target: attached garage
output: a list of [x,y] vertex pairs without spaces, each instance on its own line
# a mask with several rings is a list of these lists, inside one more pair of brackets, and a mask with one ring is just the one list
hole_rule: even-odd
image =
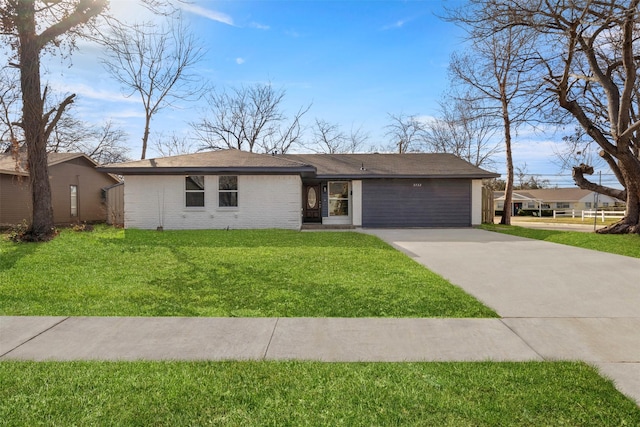
[[471,191],[472,187],[471,180],[465,179],[368,179],[362,181],[362,227],[471,227]]

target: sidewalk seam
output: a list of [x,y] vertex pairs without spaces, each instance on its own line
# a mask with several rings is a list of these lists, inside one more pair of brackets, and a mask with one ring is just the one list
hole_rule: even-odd
[[16,350],[35,339],[36,338],[49,331],[71,318],[71,316],[67,316],[56,323],[45,329],[13,348],[0,355],[0,359],[1,359],[8,355],[12,352]]
[[500,322],[522,341],[527,347],[531,349],[534,353],[540,357],[542,361],[547,361],[547,358],[546,358],[541,354],[533,347],[525,339],[506,323],[504,321],[505,318],[501,317],[500,319],[499,317]]
[[262,357],[262,360],[266,360],[268,352],[269,352],[272,341],[275,334],[276,329],[277,329],[280,318],[278,317],[275,322],[272,332]]

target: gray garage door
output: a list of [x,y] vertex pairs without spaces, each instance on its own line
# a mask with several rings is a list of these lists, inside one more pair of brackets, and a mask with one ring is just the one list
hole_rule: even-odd
[[467,227],[471,225],[471,181],[464,179],[375,179],[362,181],[362,227]]

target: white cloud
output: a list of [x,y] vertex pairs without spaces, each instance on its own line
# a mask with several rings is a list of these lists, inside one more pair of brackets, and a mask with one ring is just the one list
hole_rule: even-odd
[[254,22],[253,22],[249,24],[249,27],[261,30],[269,30],[270,28],[270,26]]
[[185,3],[181,3],[180,7],[184,10],[191,13],[204,17],[211,20],[232,26],[234,26],[234,22],[231,16],[224,13],[207,9],[193,4]]
[[235,58],[237,59],[235,60],[238,65],[241,65],[245,63],[245,59],[240,57],[237,57],[239,58]]
[[409,21],[405,20],[398,20],[393,23],[386,25],[382,27],[382,30],[388,30],[401,28]]
[[51,86],[57,91],[65,93],[74,93],[80,97],[111,102],[117,102],[136,103],[140,101],[137,98],[124,96],[122,93],[107,90],[97,89],[82,83],[68,84],[65,83],[51,82]]

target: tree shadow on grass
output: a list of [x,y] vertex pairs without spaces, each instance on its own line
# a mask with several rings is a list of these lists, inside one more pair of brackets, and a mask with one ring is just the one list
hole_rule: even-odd
[[0,271],[4,271],[12,269],[18,261],[34,253],[41,243],[15,243],[0,241]]
[[384,249],[393,250],[393,248],[376,237],[356,232],[336,232],[306,233],[290,230],[271,229],[247,230],[167,230],[162,232],[150,230],[126,229],[124,238],[107,238],[102,240],[107,243],[130,247],[139,246],[145,246],[208,247],[285,247],[298,248],[311,247],[365,248]]

